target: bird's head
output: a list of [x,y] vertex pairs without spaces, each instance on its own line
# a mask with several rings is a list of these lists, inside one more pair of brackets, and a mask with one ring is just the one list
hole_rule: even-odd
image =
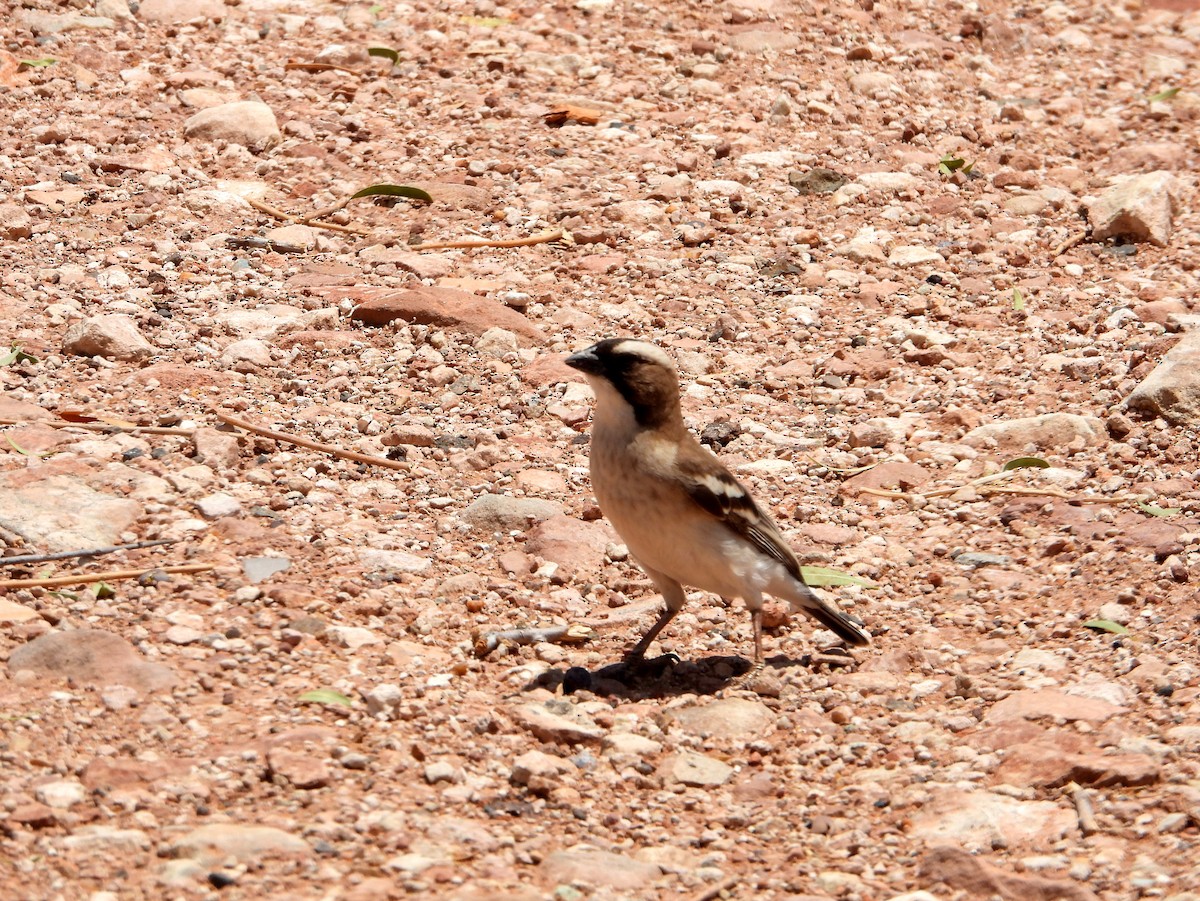
[[655,428],[681,422],[679,383],[676,367],[670,356],[656,345],[636,339],[617,338],[601,341],[566,358],[565,364],[583,372],[597,397],[597,416],[615,415],[627,410],[641,427]]

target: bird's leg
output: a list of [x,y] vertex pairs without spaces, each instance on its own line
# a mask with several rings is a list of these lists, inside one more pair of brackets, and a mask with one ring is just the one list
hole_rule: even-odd
[[661,573],[647,569],[652,581],[663,596],[664,608],[656,622],[642,638],[626,658],[626,664],[635,667],[641,663],[649,646],[664,628],[669,624],[686,602],[686,595],[681,584]]
[[750,607],[750,622],[754,627],[754,665],[729,685],[738,689],[747,689],[754,691],[750,686],[766,664],[762,658],[762,597],[758,597],[756,604]]
[[679,611],[667,605],[660,614],[659,618],[627,656],[626,661],[631,664],[641,663],[649,646]]

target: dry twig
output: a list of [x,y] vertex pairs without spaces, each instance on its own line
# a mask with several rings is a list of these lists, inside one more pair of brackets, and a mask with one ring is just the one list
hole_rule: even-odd
[[1095,817],[1090,792],[1076,785],[1071,794],[1076,810],[1079,828],[1086,837],[1099,831],[1099,827]]
[[1068,250],[1089,239],[1091,235],[1091,228],[1089,227],[1070,237],[1055,248],[1052,254],[1052,258],[1056,258]]
[[475,654],[481,658],[485,657],[506,641],[518,644],[530,644],[540,642],[577,643],[587,641],[595,635],[593,629],[585,624],[576,623],[567,625],[542,628],[530,628],[484,632],[477,635],[474,644]]
[[343,459],[407,472],[411,467],[407,462],[392,460],[386,458],[361,453],[314,441],[292,434],[268,429],[224,412],[210,405],[209,411],[219,419],[227,424],[270,439],[322,452]]
[[543,232],[523,238],[502,240],[482,239],[468,239],[449,241],[433,241],[410,246],[409,250],[417,251],[439,249],[463,249],[489,247],[504,248],[520,247],[569,239],[569,234],[562,229]]
[[131,550],[170,545],[176,543],[178,539],[166,539],[142,541],[105,547],[40,554],[34,554],[6,557],[0,557],[0,565],[33,564],[82,557],[89,557],[105,555],[125,550]]
[[714,901],[727,891],[731,890],[741,881],[739,876],[732,876],[702,890],[693,897],[691,901]]
[[292,214],[264,202],[246,196],[247,203],[256,209],[283,221],[305,225],[326,230],[364,236],[373,234],[370,230],[328,222],[314,220],[314,219]]
[[184,564],[186,565],[158,566],[84,574],[80,573],[70,575],[30,579],[18,579],[0,580],[0,589],[15,589],[37,587],[58,587],[137,578],[152,572],[162,572],[171,574],[197,573],[215,569],[212,564]]
[[285,71],[302,71],[313,72],[336,71],[345,73],[357,76],[361,76],[366,73],[359,70],[334,64],[324,63],[293,61],[289,61],[284,67]]
[[1133,495],[1121,495],[1110,497],[1095,497],[1075,495],[1054,487],[1028,486],[998,486],[991,483],[1010,477],[1021,471],[1021,469],[1011,469],[988,475],[957,486],[949,486],[922,491],[901,491],[871,487],[858,488],[858,493],[895,500],[911,500],[918,497],[931,498],[951,496],[965,489],[974,489],[982,496],[1001,495],[1045,496],[1064,500],[1073,505],[1096,504],[1138,503],[1144,499]]
[[234,249],[260,249],[282,254],[299,254],[307,252],[308,248],[284,242],[272,241],[260,236],[250,236],[248,237],[231,237],[227,239],[226,245]]
[[132,434],[140,434],[177,435],[185,437],[193,437],[194,429],[146,426],[125,426],[100,422],[77,422],[66,420],[28,420],[0,419],[0,426],[23,425],[43,425],[55,428],[76,428],[89,431],[110,433],[125,432]]

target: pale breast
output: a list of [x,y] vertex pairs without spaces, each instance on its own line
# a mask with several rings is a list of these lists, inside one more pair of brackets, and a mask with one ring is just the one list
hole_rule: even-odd
[[[782,566],[759,552],[748,542],[697,506],[678,486],[641,466],[635,476],[630,453],[618,446],[605,452],[593,447],[592,471],[593,487],[600,506],[632,554],[644,566],[659,571],[685,585],[725,596],[743,597],[763,591],[766,586],[786,572]],[[638,458],[668,464],[669,447],[662,447]]]

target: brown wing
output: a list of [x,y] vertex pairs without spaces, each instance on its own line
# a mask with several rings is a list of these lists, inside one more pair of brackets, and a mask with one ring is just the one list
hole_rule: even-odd
[[802,581],[799,562],[770,517],[761,510],[745,488],[719,463],[714,467],[715,458],[710,460],[680,461],[680,471],[684,478],[690,495],[701,507],[717,518],[733,532],[747,540],[764,553],[782,563],[794,577]]

